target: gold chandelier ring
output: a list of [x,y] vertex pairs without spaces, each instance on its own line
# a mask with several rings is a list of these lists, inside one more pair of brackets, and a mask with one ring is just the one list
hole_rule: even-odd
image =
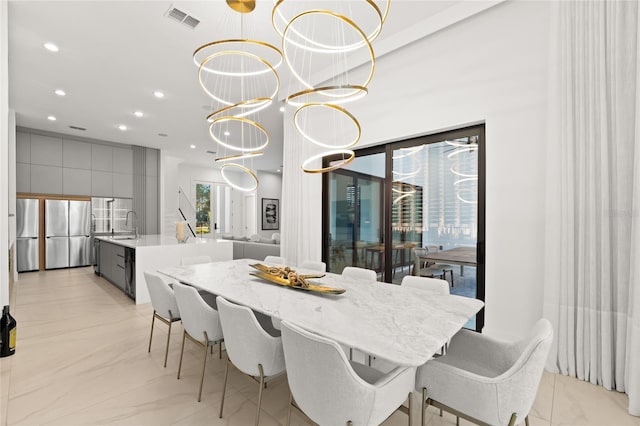
[[[263,150],[269,143],[269,135],[266,129],[258,123],[243,117],[223,116],[224,117],[219,117],[213,120],[209,126],[209,133],[211,137],[215,142],[224,147],[235,151],[248,152],[254,152]],[[250,147],[248,148],[234,145],[223,141],[215,135],[213,130],[215,126],[229,121],[247,124],[259,130],[265,136],[265,141],[260,145],[256,147]]]
[[203,90],[213,99],[225,105],[230,106],[235,105],[236,103],[222,99],[218,97],[208,90],[202,79],[203,75],[203,70],[209,62],[219,57],[236,55],[250,58],[265,65],[272,73],[276,82],[274,92],[269,97],[270,99],[274,99],[279,91],[280,83],[279,76],[271,64],[264,59],[256,55],[247,52],[232,50],[227,51],[222,51],[209,55],[200,65],[198,73],[198,80]]
[[260,156],[264,155],[264,152],[248,152],[250,153],[245,153],[234,155],[227,156],[223,157],[219,157],[214,159],[214,162],[223,162],[235,160],[251,158]]
[[[309,43],[318,47],[317,49],[312,49],[307,45],[303,45],[293,42],[292,43],[304,49],[323,53],[330,52],[347,52],[359,49],[365,45],[364,40],[359,42],[344,46],[332,46],[320,43],[307,37],[293,29],[292,31],[298,36]],[[386,0],[386,6],[384,12],[381,11],[379,6],[372,0],[365,0],[374,11],[378,19],[378,24],[370,34],[366,35],[366,39],[371,43],[380,34],[382,27],[388,16],[390,5],[390,0]],[[272,10],[272,25],[282,38],[284,33],[284,29],[277,24],[277,16],[283,21],[284,28],[290,23],[282,12],[281,7],[285,0],[278,0]]]
[[[206,118],[208,122],[212,122],[215,116],[225,113],[229,116],[238,117],[245,117],[261,110],[269,106],[273,101],[274,99],[263,97],[256,98],[240,102],[233,105],[224,107],[211,113]],[[254,109],[235,114],[231,113],[235,109],[243,110],[241,109],[245,108],[249,108],[254,106]]]
[[[337,169],[346,165],[350,163],[355,157],[355,152],[350,150],[344,149],[339,149],[323,152],[313,156],[305,160],[301,166],[304,172],[309,173],[323,173],[331,171]],[[309,167],[311,163],[317,160],[337,155],[343,155],[342,159],[334,164],[326,167],[316,168],[311,168]],[[344,158],[345,154],[349,157]]]
[[[245,44],[256,46],[260,48],[267,48],[266,52],[271,52],[275,53],[276,60],[275,61],[271,61],[265,58],[264,59],[271,64],[275,62],[274,69],[277,69],[283,62],[283,56],[281,51],[276,47],[270,44],[258,40],[248,39],[225,39],[204,44],[196,49],[193,54],[193,60],[195,65],[199,67],[204,59],[209,56],[207,52],[219,47],[225,47],[226,45]],[[204,71],[214,74],[232,76],[250,76],[263,74],[271,71],[267,68],[259,71],[248,73],[236,73],[208,67]]]
[[286,50],[287,34],[291,27],[297,20],[309,15],[319,14],[324,15],[331,16],[345,23],[357,32],[358,32],[366,44],[370,57],[371,67],[368,75],[364,82],[357,84],[366,88],[373,78],[375,67],[375,55],[371,44],[367,39],[364,33],[352,20],[347,17],[328,10],[309,10],[301,13],[295,16],[288,24],[284,31],[282,41],[282,50],[285,62],[293,75],[305,86],[311,90],[315,87],[301,77],[296,71],[290,61]]
[[[294,124],[297,131],[307,140],[321,147],[331,149],[345,149],[353,147],[359,142],[361,135],[361,127],[356,117],[345,109],[337,105],[321,103],[307,103],[296,110],[293,117]],[[343,145],[332,145],[316,140],[305,132],[299,122],[298,116],[302,111],[313,108],[325,108],[339,112],[351,120],[356,129],[357,135],[354,139]]]
[[[307,103],[315,102],[318,103],[325,103],[322,98],[310,100],[303,97],[307,96],[311,97],[314,95],[325,96],[330,96],[331,99],[327,99],[326,103],[337,104],[336,105],[354,101],[363,97],[368,93],[368,89],[366,87],[357,85],[336,85],[332,86],[327,86],[310,89],[306,89],[289,95],[286,99],[287,104],[294,106],[301,106]],[[328,95],[332,92],[341,92],[346,90],[351,92],[332,95]]]
[[[222,165],[221,170],[221,174],[226,183],[232,187],[240,191],[247,192],[255,190],[258,186],[259,182],[257,177],[254,172],[245,166],[240,164],[234,163],[227,163]],[[248,186],[241,186],[231,181],[225,173],[230,170],[235,169],[249,176],[253,182],[253,184]]]

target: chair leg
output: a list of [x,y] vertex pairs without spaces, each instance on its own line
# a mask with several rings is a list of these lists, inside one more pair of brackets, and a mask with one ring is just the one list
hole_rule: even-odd
[[224,401],[225,397],[227,381],[228,374],[230,361],[229,361],[228,357],[227,357],[223,387],[219,416],[219,418],[222,418],[223,412]]
[[288,409],[287,417],[286,426],[290,426],[291,416],[291,408],[293,404],[293,397],[291,391],[290,394],[290,399]]
[[525,425],[528,426],[529,426],[529,421],[528,414],[525,418]]
[[427,390],[426,388],[422,388],[422,394],[421,415],[421,426],[425,426],[425,413],[427,406]]
[[180,356],[179,367],[177,377],[177,379],[180,379],[181,368],[183,359],[184,347],[186,336],[186,331],[183,331],[183,336],[181,348],[181,352]]
[[408,426],[412,426],[412,393],[411,390],[408,394]]
[[202,373],[199,390],[198,397],[198,402],[201,402],[201,396],[202,392],[205,373],[207,354],[208,344],[209,340],[208,339],[206,331],[204,334],[205,335],[204,352],[204,358],[203,362]]
[[150,353],[152,340],[154,326],[155,318],[156,311],[154,310],[152,317],[152,321],[151,328],[150,336],[148,349],[148,353]]
[[165,351],[164,366],[166,369],[168,354],[169,346],[171,334],[172,324],[171,320],[168,325],[168,331],[166,347]]
[[258,368],[260,373],[260,377],[259,390],[258,399],[257,410],[256,415],[255,426],[258,426],[259,422],[261,406],[261,402],[263,390],[264,389],[265,379],[263,371],[263,368],[261,364],[258,364]]
[[219,343],[219,359],[222,359],[222,340],[220,340]]
[[454,287],[454,276],[452,268],[449,272],[450,272],[451,280],[451,287]]
[[512,413],[511,417],[510,418],[510,422],[509,420],[508,426],[514,426],[516,425],[517,417],[516,413]]

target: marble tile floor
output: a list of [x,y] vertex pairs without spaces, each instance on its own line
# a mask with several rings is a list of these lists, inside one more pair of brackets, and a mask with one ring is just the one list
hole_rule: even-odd
[[[144,425],[253,425],[257,398],[257,384],[232,368],[230,374],[223,419],[217,418],[225,363],[215,354],[208,358],[202,402],[196,402],[202,354],[190,341],[186,343],[182,379],[176,380],[182,326],[174,326],[167,369],[163,368],[163,351],[167,328],[161,324],[156,328],[151,355],[146,352],[152,311],[151,305],[136,305],[108,282],[94,275],[91,267],[52,271],[24,273],[11,290],[12,312],[18,322],[17,352],[14,356],[0,359],[0,425],[92,425],[97,424]],[[626,395],[563,376],[545,373],[535,405],[530,417],[532,425],[640,425],[640,418],[628,416]],[[285,424],[289,392],[285,377],[268,387],[264,393],[261,426]],[[427,425],[455,425],[455,418],[445,413],[442,418],[431,407],[427,413]],[[388,426],[407,425],[407,416],[398,411],[383,424]],[[304,417],[294,411],[292,425],[308,425]],[[414,411],[414,424],[419,424],[419,410]],[[419,404],[419,397],[414,397],[414,404]]]

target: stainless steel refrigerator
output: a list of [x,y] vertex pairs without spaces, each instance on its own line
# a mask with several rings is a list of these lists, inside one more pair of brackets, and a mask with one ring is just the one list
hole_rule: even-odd
[[16,206],[17,232],[16,234],[17,246],[17,268],[18,272],[32,271],[39,269],[39,199],[16,199]]
[[90,231],[91,223],[91,204],[87,201],[45,200],[45,248],[46,258],[45,265],[46,269],[50,269],[89,265],[91,261]]

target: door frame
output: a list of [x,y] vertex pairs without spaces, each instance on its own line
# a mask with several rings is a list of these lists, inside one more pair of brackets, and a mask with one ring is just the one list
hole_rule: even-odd
[[[485,230],[486,214],[486,155],[485,122],[480,123],[446,131],[437,132],[410,138],[403,140],[383,143],[355,150],[356,157],[385,153],[385,172],[383,225],[384,223],[385,265],[384,276],[386,282],[390,283],[392,278],[392,238],[387,237],[392,235],[392,224],[390,219],[392,215],[392,187],[393,151],[397,149],[441,142],[473,135],[478,135],[478,195],[477,211],[476,270],[476,298],[485,302],[485,242],[486,234]],[[329,256],[329,231],[330,227],[329,192],[329,173],[324,173],[322,177],[322,227],[323,231],[322,252],[323,261],[328,262]],[[484,326],[485,310],[483,306],[476,316],[476,331],[481,331]],[[323,167],[329,167],[330,161],[342,159],[336,156],[323,158]]]

